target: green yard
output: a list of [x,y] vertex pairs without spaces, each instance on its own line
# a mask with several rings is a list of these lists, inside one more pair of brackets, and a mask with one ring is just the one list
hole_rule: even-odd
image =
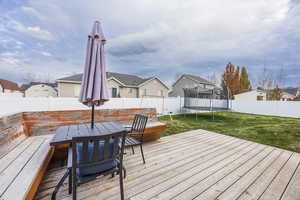
[[252,141],[285,149],[293,151],[300,152],[300,119],[287,118],[245,114],[229,112],[221,112],[215,114],[215,120],[212,120],[210,113],[204,113],[198,114],[198,119],[197,121],[194,114],[181,115],[173,116],[172,122],[168,116],[160,117],[159,120],[167,124],[167,129],[161,135],[165,136],[195,129],[203,129]]

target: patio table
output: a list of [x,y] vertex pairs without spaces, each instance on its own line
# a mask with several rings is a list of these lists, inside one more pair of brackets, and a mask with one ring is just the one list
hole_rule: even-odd
[[[128,132],[123,126],[121,123],[115,122],[105,122],[101,123],[98,123],[94,124],[94,128],[91,128],[90,124],[67,125],[65,126],[58,127],[55,132],[55,134],[50,143],[51,146],[56,146],[66,144],[71,144],[72,142],[72,138],[75,137],[80,137],[85,140],[90,139],[94,136],[115,136],[121,134],[127,134]],[[52,194],[51,200],[52,199],[56,199],[56,195],[59,189],[63,183],[65,179],[69,176],[69,183],[71,183],[74,178],[71,178],[70,173],[72,168],[68,168],[67,172],[66,172],[56,186]],[[121,157],[120,164],[120,168],[123,169],[122,163],[122,159]],[[120,175],[122,178],[122,171],[121,169]],[[71,193],[70,190],[70,185],[69,188],[69,193]]]
[[97,123],[95,124],[93,130],[89,124],[69,125],[58,127],[55,132],[55,134],[53,138],[50,143],[51,146],[56,146],[64,144],[69,144],[72,142],[72,138],[75,137],[80,137],[101,136],[113,135],[117,133],[125,132],[129,132],[124,128],[122,124],[117,122],[105,122],[101,123]]

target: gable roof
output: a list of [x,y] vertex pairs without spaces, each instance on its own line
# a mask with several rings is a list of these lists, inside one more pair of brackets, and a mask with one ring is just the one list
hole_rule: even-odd
[[31,82],[28,84],[22,84],[21,89],[21,91],[24,91],[31,87],[31,86],[36,85],[40,85],[40,84],[49,86],[55,89],[56,91],[57,83],[40,82]]
[[82,80],[82,75],[83,75],[81,72],[80,74],[76,74],[71,76],[64,77],[56,80],[56,82],[69,82],[80,83]]
[[[135,75],[125,74],[111,72],[107,72],[107,79],[114,79],[121,83],[123,86],[136,87],[137,87],[145,82],[154,78],[156,77],[146,78],[142,78]],[[64,82],[77,83],[81,83],[83,74],[81,73],[79,74],[78,74],[62,78],[55,80],[58,82]],[[162,82],[161,79],[160,82]],[[164,85],[166,86],[165,83]]]
[[3,89],[15,90],[19,91],[20,89],[17,83],[7,80],[3,79],[0,79],[0,85],[1,85]]
[[117,73],[107,72],[107,78],[109,79],[113,77],[119,81],[123,84],[127,86],[137,86],[141,84],[147,80],[148,79],[144,79],[134,75],[125,74]]
[[181,79],[184,77],[192,80],[196,82],[205,84],[214,85],[214,84],[203,78],[202,77],[188,74],[184,74],[180,76],[173,84],[174,85]]
[[150,77],[143,80],[145,81],[138,86],[140,86],[144,85],[149,81],[156,79],[157,80],[165,87],[169,90],[169,87],[162,81],[157,77]]

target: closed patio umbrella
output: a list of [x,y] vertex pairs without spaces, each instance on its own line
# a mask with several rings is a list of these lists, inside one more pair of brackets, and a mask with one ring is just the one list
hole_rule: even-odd
[[85,66],[81,84],[81,88],[79,100],[82,103],[88,106],[92,107],[91,118],[91,127],[94,128],[94,107],[102,105],[109,100],[108,95],[107,86],[106,79],[107,81],[106,73],[106,69],[104,51],[104,45],[106,41],[102,31],[102,28],[100,22],[96,21],[93,26],[92,32],[88,37],[87,50],[86,55]]

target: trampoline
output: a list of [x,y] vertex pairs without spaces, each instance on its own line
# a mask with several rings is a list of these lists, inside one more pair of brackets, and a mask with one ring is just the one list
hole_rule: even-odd
[[214,119],[214,112],[226,111],[230,111],[231,109],[231,102],[229,98],[230,90],[227,88],[220,89],[220,88],[211,89],[207,89],[196,87],[194,88],[184,88],[184,104],[183,108],[196,113],[196,120],[197,118],[197,113],[200,112],[211,112],[212,114],[212,119]]

